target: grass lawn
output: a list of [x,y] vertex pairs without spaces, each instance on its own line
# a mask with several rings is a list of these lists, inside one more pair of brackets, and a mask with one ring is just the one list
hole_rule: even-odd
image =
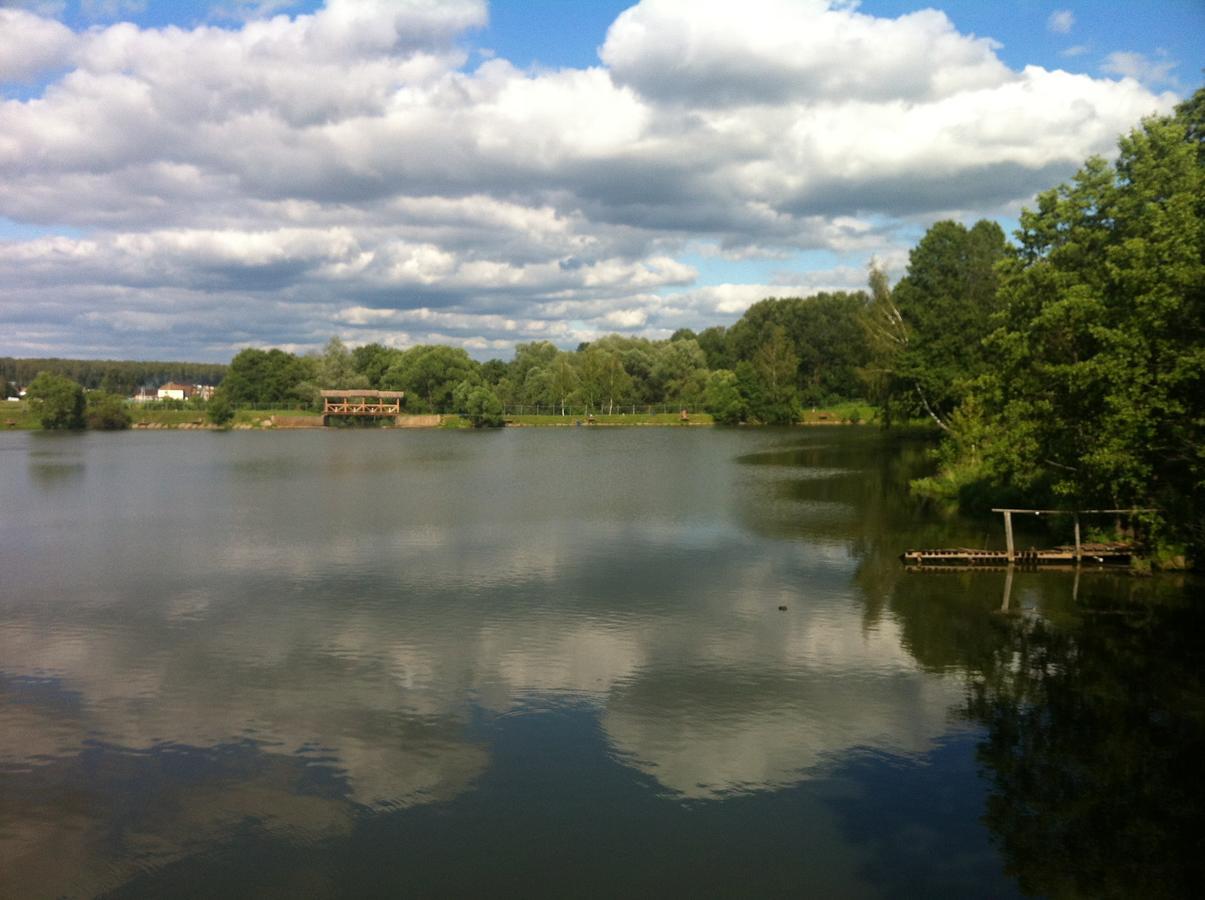
[[35,415],[30,411],[28,403],[24,401],[14,403],[4,400],[0,400],[0,427],[5,430],[26,429],[40,429],[40,423]]
[[872,405],[858,401],[851,401],[826,407],[811,408],[805,407],[802,422],[805,424],[868,423],[874,420],[876,411]]
[[[595,416],[592,423],[583,415],[510,415],[506,417],[506,424],[523,427],[574,427],[576,423],[599,426],[678,426],[682,424],[679,412],[655,413],[638,412]],[[205,411],[197,409],[163,409],[145,405],[129,404],[127,408],[135,426],[169,428],[209,424]],[[875,421],[875,409],[868,404],[854,401],[821,408],[805,408],[801,424],[825,425],[854,422],[869,423]],[[318,418],[320,414],[293,409],[238,409],[231,423],[233,427],[256,428],[274,416]],[[11,403],[0,401],[0,430],[40,429],[38,418],[30,411],[28,402]],[[700,412],[691,412],[688,425],[713,425],[712,415]],[[469,420],[446,414],[442,428],[471,427]]]

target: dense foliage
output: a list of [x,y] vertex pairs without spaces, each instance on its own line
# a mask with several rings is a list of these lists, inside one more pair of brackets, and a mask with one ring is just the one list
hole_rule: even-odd
[[975,380],[989,370],[992,364],[982,342],[993,329],[993,314],[999,310],[996,268],[1009,251],[1003,232],[997,224],[982,220],[969,229],[951,220],[934,224],[911,252],[907,275],[890,291],[882,272],[871,273],[872,304],[863,320],[871,350],[867,372],[873,400],[883,409],[885,421],[925,415],[947,431],[954,411],[965,401]]
[[88,428],[96,430],[122,430],[130,427],[132,420],[124,398],[118,395],[99,391],[87,395],[85,420]]
[[518,344],[512,361],[477,362],[462,349],[439,345],[420,345],[403,350],[372,344],[349,349],[334,337],[320,354],[298,356],[279,350],[244,349],[232,359],[219,396],[233,405],[303,405],[317,408],[322,388],[367,388],[405,391],[408,413],[455,412],[468,416],[475,425],[501,424],[504,408],[555,413],[578,412],[607,413],[653,405],[705,408],[725,422],[791,423],[799,419],[802,404],[822,404],[857,398],[864,392],[858,375],[870,356],[861,321],[868,298],[862,294],[822,294],[809,298],[768,299],[754,305],[730,330],[713,326],[700,334],[684,329],[661,341],[612,334],[565,352],[547,341]]
[[49,372],[41,372],[29,384],[27,396],[43,428],[53,430],[84,428],[85,395],[82,387],[66,377]]
[[1157,546],[1189,548],[1199,558],[1205,539],[1205,164],[1200,128],[1205,88],[1170,116],[1149,119],[1122,140],[1115,164],[1091,158],[1070,182],[1039,195],[1036,208],[1022,213],[1017,246],[997,268],[999,311],[992,334],[980,344],[959,384],[973,384],[947,423],[952,435],[945,449],[947,467],[936,485],[966,501],[1009,490],[1032,501],[1072,508],[1155,508],[1144,522]]

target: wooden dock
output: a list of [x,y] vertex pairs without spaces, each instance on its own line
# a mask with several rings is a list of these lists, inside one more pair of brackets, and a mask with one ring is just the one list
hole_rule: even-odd
[[[1085,543],[1081,539],[1080,515],[1130,516],[1136,513],[1156,512],[1148,509],[1051,510],[998,508],[991,511],[1003,514],[1006,549],[972,549],[966,548],[907,550],[899,557],[911,572],[926,567],[933,568],[1070,566],[1093,565],[1129,565],[1138,548],[1131,543],[1117,542],[1104,543],[1096,542]],[[1070,515],[1074,517],[1074,545],[1043,549],[1016,549],[1012,524],[1013,515],[1051,516]]]
[[1029,566],[1072,566],[1076,564],[1097,565],[1129,565],[1135,549],[1132,545],[1121,543],[1082,543],[1078,549],[1073,546],[1061,546],[1049,549],[1033,549],[1015,550],[1011,553],[1007,550],[987,550],[963,548],[907,550],[899,557],[908,567],[1006,567],[1010,565]]

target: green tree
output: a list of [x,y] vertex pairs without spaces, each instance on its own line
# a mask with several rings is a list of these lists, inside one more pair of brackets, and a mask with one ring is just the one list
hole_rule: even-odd
[[[823,403],[862,396],[862,384],[857,373],[869,358],[869,348],[860,320],[866,301],[865,294],[822,293],[806,298],[770,298],[753,304],[726,334],[727,359],[733,362],[752,362],[774,327],[781,327],[797,360],[797,369],[792,377],[800,397],[811,403]],[[709,353],[708,361],[717,368]]]
[[83,388],[77,383],[63,376],[43,371],[27,387],[27,397],[43,428],[52,430],[71,429],[82,429],[85,425],[84,412],[86,403]]
[[88,428],[99,430],[122,430],[130,427],[131,417],[126,407],[124,398],[115,394],[102,392],[93,392],[86,397],[86,423]]
[[578,355],[579,362],[578,367],[579,382],[577,394],[588,407],[612,414],[616,403],[622,404],[631,394],[632,380],[625,370],[619,353],[604,346],[594,345]]
[[579,379],[570,354],[566,353],[558,353],[545,370],[545,382],[547,386],[547,394],[554,402],[560,406],[561,415],[565,415],[565,406],[577,388]]
[[727,335],[727,329],[722,326],[712,326],[701,331],[697,338],[697,342],[705,354],[707,367],[712,371],[731,367],[731,359],[728,348]]
[[413,397],[428,411],[437,412],[449,409],[454,405],[453,394],[456,387],[467,378],[477,378],[477,363],[462,349],[439,345],[419,345],[404,352],[381,379],[384,388],[407,391],[407,406]]
[[965,503],[1003,491],[1019,492],[1028,502],[1076,507],[1155,508],[1143,519],[1158,551],[1186,548],[1199,564],[1205,549],[1205,164],[1199,132],[1193,130],[1205,98],[1200,90],[1171,117],[1151,118],[1121,140],[1116,163],[1090,158],[1072,181],[1038,195],[1037,208],[1021,213],[1018,248],[1000,268],[1001,325],[985,343],[994,362],[962,410],[943,451],[945,488]]
[[890,402],[903,410],[926,415],[947,431],[950,417],[967,396],[975,379],[987,372],[990,363],[982,342],[993,329],[993,316],[999,308],[996,267],[1005,257],[1008,249],[1001,227],[983,219],[969,229],[953,220],[934,223],[911,253],[907,273],[891,292],[891,302],[902,321],[903,346],[887,359],[890,365],[887,387]]
[[683,337],[658,346],[651,376],[660,396],[664,402],[695,404],[700,402],[706,385],[706,357],[694,337]]
[[859,317],[867,347],[867,361],[858,371],[869,400],[877,406],[887,427],[891,426],[895,417],[897,398],[902,392],[906,398],[905,407],[913,406],[913,398],[906,396],[907,386],[896,379],[899,361],[908,344],[909,330],[894,300],[886,272],[877,261],[872,260],[869,273],[870,300],[864,307]]
[[333,336],[326,344],[318,363],[318,382],[325,388],[367,388],[371,386],[369,377],[357,370],[354,357],[339,337]]
[[351,352],[352,364],[355,371],[367,379],[367,386],[373,388],[380,388],[382,379],[385,373],[400,355],[400,351],[388,348],[378,343],[373,343],[354,348]]
[[459,384],[454,392],[455,402],[458,409],[468,417],[474,427],[500,427],[505,424],[501,402],[493,390],[479,379],[467,379]]
[[721,369],[713,371],[709,374],[705,393],[706,410],[711,413],[716,421],[722,424],[737,424],[745,420],[747,413],[747,404],[740,390],[738,377],[733,371]]
[[1018,252],[1005,269],[1001,292],[1006,304],[1002,326],[990,341],[999,365],[986,380],[985,397],[998,437],[989,450],[989,476],[1071,505],[1148,506],[1164,510],[1151,525],[1170,527],[1174,539],[1205,547],[1205,164],[1191,123],[1202,102],[1201,90],[1172,117],[1151,118],[1121,140],[1115,165],[1091,158],[1071,182],[1039,195],[1036,209],[1022,212]]
[[316,383],[318,379],[318,362],[314,359],[303,359],[275,348],[265,351],[253,348],[247,348],[239,352],[232,360],[223,383],[231,403],[235,405],[285,403],[301,400],[307,402],[311,400],[307,391],[298,392],[298,386],[306,382]]
[[219,426],[226,426],[233,420],[235,413],[234,408],[230,401],[227,391],[223,388],[219,388],[208,402],[206,413],[210,422]]
[[752,363],[743,363],[744,375],[744,391],[748,399],[749,415],[766,424],[792,424],[799,420],[801,413],[795,379],[798,361],[784,327],[776,324],[756,352]]

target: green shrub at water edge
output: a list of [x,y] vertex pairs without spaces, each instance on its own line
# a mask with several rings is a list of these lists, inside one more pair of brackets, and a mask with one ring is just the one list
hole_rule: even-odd
[[94,392],[87,397],[86,421],[88,428],[98,430],[120,430],[129,428],[131,424],[131,418],[123,398],[115,394],[103,392]]
[[43,428],[53,430],[82,429],[84,425],[85,396],[81,386],[67,378],[47,372],[41,372],[26,389],[28,399]]

